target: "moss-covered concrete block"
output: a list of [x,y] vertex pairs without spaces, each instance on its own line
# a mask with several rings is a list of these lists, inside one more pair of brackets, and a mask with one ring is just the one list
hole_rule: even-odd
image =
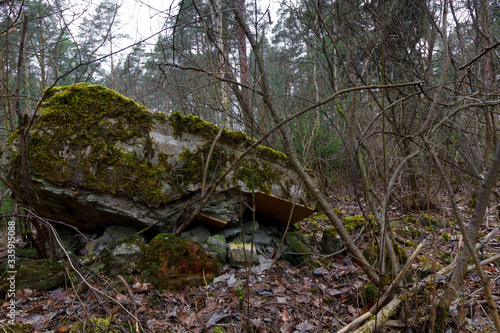
[[145,281],[152,282],[159,290],[166,289],[177,290],[185,286],[196,286],[206,283],[210,283],[218,272],[219,264],[217,258],[211,255],[204,250],[201,244],[193,242],[192,239],[177,237],[167,233],[163,233],[156,236],[147,247],[146,252],[146,256],[143,263],[143,272]]
[[344,246],[344,245],[334,227],[328,227],[323,230],[323,234],[319,244],[321,248],[323,253],[327,254],[331,254],[341,250]]
[[[16,290],[22,290],[26,288],[34,290],[52,290],[65,285],[71,286],[71,278],[75,284],[78,280],[75,272],[68,276],[64,264],[59,262],[55,259],[41,259],[39,260],[32,260],[21,263],[20,265],[16,267],[17,272],[15,276],[15,284]],[[0,284],[0,290],[7,290],[8,288],[7,281],[3,281]]]
[[228,252],[229,263],[231,266],[240,267],[245,267],[249,266],[250,260],[253,265],[259,264],[258,256],[257,254],[255,245],[248,243],[244,243],[230,242]]
[[[251,145],[252,141],[244,133],[224,130],[209,161],[208,153],[219,128],[194,116],[175,113],[169,116],[148,110],[143,106],[105,87],[79,83],[71,86],[56,87],[46,91],[44,100],[30,130],[27,142],[31,191],[38,201],[39,215],[61,220],[86,230],[100,229],[104,226],[115,224],[143,227],[154,225],[164,231],[172,231],[186,200],[200,191],[204,165],[208,162],[207,178],[209,182],[217,179],[242,151]],[[232,189],[242,189],[243,197],[253,190],[285,199],[297,198],[309,206],[298,176],[291,168],[287,156],[268,147],[258,146],[255,150],[256,159],[244,158],[238,166],[227,175],[217,190],[221,192]],[[240,201],[228,201],[227,197],[219,195],[209,202],[204,214],[232,224],[237,223],[240,212]],[[6,145],[2,153],[2,168],[11,177],[12,184],[21,184],[18,167],[19,135],[12,135],[12,148]],[[238,190],[230,196],[240,198]]]

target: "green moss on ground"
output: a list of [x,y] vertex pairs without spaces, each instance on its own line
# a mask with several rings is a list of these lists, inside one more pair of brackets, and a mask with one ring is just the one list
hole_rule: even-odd
[[33,324],[10,324],[5,326],[1,328],[3,328],[4,332],[17,333],[29,333],[33,331]]
[[438,227],[442,225],[442,221],[438,218],[426,213],[423,213],[419,220],[421,224],[425,227],[433,228],[434,227]]
[[[33,260],[24,262],[17,268],[16,283],[19,289],[27,288],[39,290],[51,290],[56,288],[69,282],[66,272],[64,264],[59,262],[55,259],[42,259],[40,260]],[[75,283],[78,280],[75,273],[71,277]]]
[[369,284],[362,286],[359,291],[360,295],[361,304],[362,306],[366,306],[372,301],[376,300],[378,293],[376,288],[374,284]]
[[112,319],[108,317],[109,318],[92,318],[85,321],[76,323],[71,326],[69,332],[72,333],[117,333],[122,331],[118,328],[112,326]]
[[423,231],[418,228],[413,227],[412,225],[409,225],[399,230],[400,235],[406,236],[408,235],[414,237],[422,237],[424,233],[423,232]]
[[403,223],[409,225],[415,226],[418,222],[418,220],[416,218],[409,216],[405,218],[404,217]]
[[[363,254],[370,264],[373,265],[377,262],[379,262],[380,249],[379,249],[378,245],[372,244],[363,250]],[[399,263],[401,265],[405,264],[408,259],[408,256],[404,250],[397,243],[393,243],[393,248]],[[385,259],[386,265],[385,269],[388,273],[391,269],[391,261],[387,250],[385,254]]]
[[[345,228],[347,232],[351,233],[355,230],[364,226],[371,226],[376,227],[376,224],[372,215],[368,215],[368,219],[362,215],[348,216],[344,213],[338,210],[339,209],[334,209],[334,211],[342,220]],[[325,214],[320,213],[312,217],[312,219],[322,219],[326,220],[327,218]],[[329,233],[331,233],[330,237],[334,237],[337,233],[335,229],[333,227],[327,228]]]
[[356,229],[356,228],[364,226],[370,226],[376,227],[376,223],[374,218],[372,215],[368,215],[366,219],[363,215],[357,215],[355,216],[347,216],[343,217],[343,222],[344,226],[349,233],[350,233]]

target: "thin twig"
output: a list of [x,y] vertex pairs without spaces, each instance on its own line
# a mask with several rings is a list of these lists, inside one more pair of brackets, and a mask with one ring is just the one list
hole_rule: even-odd
[[139,323],[137,319],[138,317],[137,312],[137,308],[134,295],[128,284],[124,278],[120,275],[119,275],[116,277],[120,280],[127,290],[130,297],[135,317],[135,328],[136,332],[139,332]]

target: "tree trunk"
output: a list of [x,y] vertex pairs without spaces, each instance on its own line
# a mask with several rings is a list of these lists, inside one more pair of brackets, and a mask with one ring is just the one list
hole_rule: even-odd
[[[493,188],[498,178],[500,171],[500,142],[498,142],[494,156],[490,167],[480,187],[478,195],[476,207],[465,236],[470,240],[471,244],[477,243],[479,229],[483,223],[486,211]],[[472,254],[469,249],[465,247],[457,260],[457,264],[447,285],[446,289],[438,307],[438,320],[444,320],[444,318],[448,312],[450,304],[454,300],[457,290],[461,284],[467,271],[467,262],[471,257]]]
[[[335,228],[347,249],[370,279],[377,284],[379,284],[379,278],[373,269],[364,257],[360,249],[356,246],[340,220],[324,197],[315,181],[305,172],[304,168],[299,161],[292,139],[288,124],[286,124],[279,129],[283,139],[284,149],[290,160],[290,162],[296,172],[297,172],[309,191]],[[255,56],[261,77],[261,83],[263,94],[263,99],[270,112],[275,124],[279,124],[282,120],[272,100],[269,82],[260,48],[256,40],[244,19],[237,10],[234,10],[235,18],[244,31],[249,41]]]
[[[247,133],[251,133],[252,130],[253,116],[251,108],[250,93],[249,89],[245,87],[245,86],[249,86],[250,81],[249,79],[248,64],[246,43],[247,43],[246,37],[244,32],[240,25],[237,29],[238,43],[239,71],[240,78],[240,82],[243,86],[241,87],[241,91],[242,101],[241,110],[246,130]],[[237,9],[242,17],[246,16],[245,0],[238,0],[238,5]]]

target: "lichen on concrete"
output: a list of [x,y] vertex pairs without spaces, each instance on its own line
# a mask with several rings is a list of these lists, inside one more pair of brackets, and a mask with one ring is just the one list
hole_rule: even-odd
[[[220,128],[219,127],[200,118],[192,115],[182,116],[180,112],[175,112],[169,117],[169,121],[173,127],[176,135],[179,136],[186,132],[202,135],[211,139],[214,139]],[[250,146],[255,142],[244,133],[240,131],[231,131],[224,128],[220,139],[222,144],[238,148],[246,148]],[[283,153],[268,147],[262,146],[256,146],[256,156],[274,163],[281,163],[288,166],[289,162],[288,157]]]

